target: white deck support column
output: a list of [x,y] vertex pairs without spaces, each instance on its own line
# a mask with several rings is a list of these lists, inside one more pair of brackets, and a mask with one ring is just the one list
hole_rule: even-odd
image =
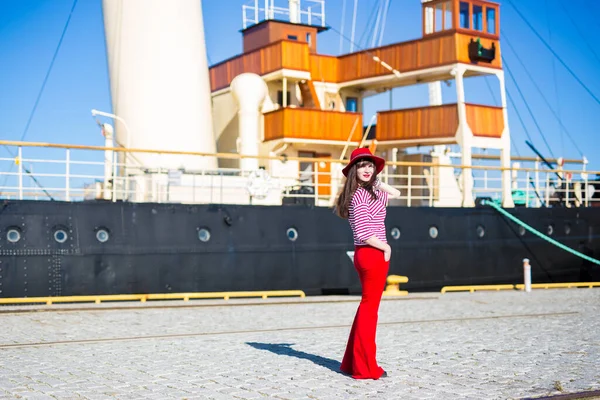
[[455,75],[457,94],[458,122],[458,142],[461,147],[461,162],[463,166],[462,173],[462,207],[474,207],[473,188],[472,165],[472,135],[468,126],[467,120],[463,76],[466,70],[461,65],[457,65],[454,69]]
[[287,94],[287,78],[285,77],[283,77],[282,85],[282,89],[283,93],[282,94],[282,106],[283,108],[287,107],[288,103]]
[[510,169],[511,163],[511,159],[510,152],[511,148],[510,133],[508,125],[508,118],[504,75],[503,71],[498,71],[496,75],[499,81],[500,87],[501,101],[503,117],[504,127],[501,138],[501,153],[500,155],[501,167],[505,169],[502,172],[502,207],[507,208],[514,208],[514,202],[512,197],[511,184],[511,173]]

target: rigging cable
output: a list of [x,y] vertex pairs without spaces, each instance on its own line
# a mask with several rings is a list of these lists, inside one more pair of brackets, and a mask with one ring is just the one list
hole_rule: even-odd
[[[346,6],[347,0],[343,0],[342,11],[341,30],[343,33],[344,31],[345,22],[346,10]],[[339,50],[339,54],[342,54],[343,50],[343,39],[340,35]]]
[[559,0],[558,2],[564,10],[564,14],[566,14],[569,19],[588,48],[595,57],[598,63],[600,63],[600,57],[596,52],[592,46],[590,44],[586,37],[581,31],[575,21],[571,16],[568,11],[567,7],[564,6],[563,1]]
[[[74,0],[70,11],[51,61],[39,92],[37,96],[32,110],[27,121],[25,128],[21,136],[20,141],[24,140],[29,130],[29,128],[34,116],[47,83],[54,64],[60,49],[70,22],[78,0]],[[54,200],[52,196],[48,193],[40,183],[31,173],[28,169],[23,166],[22,167],[29,175],[32,179],[44,192],[50,199]],[[18,157],[5,145],[7,151],[10,153],[13,158]],[[9,176],[7,174],[1,187],[5,186]],[[12,170],[13,163],[8,173]],[[22,163],[22,160],[18,161]]]
[[[562,122],[561,119],[557,113],[552,107],[547,99],[535,81],[527,68],[522,61],[507,37],[504,33],[503,38],[509,47],[513,52],[517,60],[523,68],[528,77],[531,81],[543,100],[550,110],[553,115],[557,120],[559,124],[564,130],[570,140],[581,156],[584,156],[580,148],[579,148],[566,127]],[[505,62],[504,57],[502,62]]]
[[517,13],[540,40],[545,46],[556,58],[567,70],[574,78],[595,101],[600,105],[600,100],[579,78],[548,44],[535,29],[523,15],[513,3],[512,0],[507,0],[509,5],[513,7]]
[[[489,92],[492,98],[492,101],[497,108],[498,106],[498,102],[495,96],[492,88],[488,80],[489,76],[484,76],[484,80],[488,89]],[[520,152],[514,140],[511,140],[511,145],[519,157],[521,156]],[[524,130],[526,131],[526,130],[521,120],[521,124],[522,124]],[[518,116],[520,120],[521,118],[519,114]]]
[[516,113],[519,120],[523,129],[527,136],[529,140],[529,141],[533,143],[533,141],[525,125],[522,117],[519,111],[518,110],[517,106],[508,89],[506,89],[506,92],[508,99],[513,106],[515,113]]
[[371,30],[374,23],[374,21],[372,20],[375,15],[375,8],[371,9],[371,13],[368,18],[366,23],[365,28],[360,38],[357,43],[355,43],[356,47],[360,49],[362,49],[363,46],[366,47],[368,42],[368,37],[367,39],[366,35],[370,29]]
[[387,20],[387,15],[391,4],[391,0],[386,0],[386,4],[384,10],[382,26],[380,35],[378,43],[378,46],[381,47],[386,24]]
[[[556,98],[559,127],[561,147],[561,152],[564,156],[565,153],[564,138],[563,132],[564,130],[560,123],[560,101],[558,88],[556,68],[556,64],[554,58],[552,58],[552,72],[553,76],[554,88]],[[548,29],[548,36],[550,45],[552,45],[552,31],[550,22],[550,15],[549,11],[548,0],[545,0],[546,8],[546,13]]]
[[375,47],[376,39],[377,41],[377,36],[381,19],[382,14],[383,2],[385,0],[379,0],[377,15],[374,28],[373,27],[372,34],[371,43],[370,47],[372,48]]
[[548,142],[547,141],[534,115],[519,86],[510,69],[508,64],[502,55],[502,61],[514,83],[516,88],[526,107],[538,130],[550,154],[554,158],[556,158],[553,153]]
[[350,53],[352,53],[353,52],[354,40],[355,31],[356,21],[357,8],[358,4],[358,0],[354,0],[354,6],[353,17],[351,33],[350,48]]
[[496,98],[494,94],[490,84],[488,80],[488,76],[484,76],[484,80],[486,84],[492,98],[492,100],[495,106],[499,106]]
[[24,131],[21,137],[20,141],[23,141],[28,132],[31,123],[46,85],[61,46],[70,22],[72,16],[78,0],[74,0],[68,17],[62,32],[57,46],[46,74],[32,110],[28,120]]

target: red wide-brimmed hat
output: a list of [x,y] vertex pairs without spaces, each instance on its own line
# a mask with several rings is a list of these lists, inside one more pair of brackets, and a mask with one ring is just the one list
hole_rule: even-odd
[[368,148],[356,148],[351,154],[350,160],[347,166],[343,168],[342,172],[346,177],[350,168],[357,162],[364,159],[368,159],[374,162],[376,169],[376,174],[378,174],[383,170],[385,163],[385,159],[379,157],[372,154]]

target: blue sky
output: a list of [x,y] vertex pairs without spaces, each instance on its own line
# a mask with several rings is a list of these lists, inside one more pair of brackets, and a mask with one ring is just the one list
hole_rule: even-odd
[[[600,106],[575,80],[526,25],[507,0],[501,0],[501,44],[504,57],[555,156],[580,159],[582,150],[590,161],[589,169],[600,170],[600,136],[596,122]],[[101,0],[79,0],[44,91],[25,137],[29,141],[102,145],[103,139],[90,114],[90,109],[111,110],[103,27]],[[0,138],[10,140],[21,139],[73,3],[73,0],[0,0]],[[600,34],[600,6],[593,0],[551,0],[512,0],[523,15],[595,96],[600,98],[600,44],[596,39]],[[241,52],[241,7],[248,0],[203,0],[208,59],[213,64]],[[392,0],[382,45],[419,38],[421,34],[420,0]],[[515,151],[523,155],[533,155],[525,144],[527,129],[535,145],[546,155],[550,154],[525,106],[514,83],[506,70],[508,92],[516,103],[509,103],[509,120]],[[489,104],[499,104],[498,80],[490,77],[487,82],[481,78],[466,81],[467,102]],[[426,105],[428,101],[426,85],[394,90],[393,97],[394,108]],[[372,39],[369,31],[365,32],[369,14],[380,0],[359,0],[359,6],[355,40],[361,46]],[[340,36],[333,29],[318,35],[318,53],[338,55],[340,51]],[[327,24],[340,32],[343,0],[328,0],[326,4]],[[377,110],[388,109],[389,97],[385,94],[368,99],[365,109],[366,122]],[[526,67],[580,150],[568,138],[521,65],[519,58]],[[349,37],[353,0],[346,0],[345,34]],[[443,85],[444,103],[455,101],[454,86],[448,88]],[[522,114],[525,130],[521,124],[515,110]],[[345,40],[343,52],[349,51],[349,43]],[[7,150],[0,150],[2,158],[8,156]]]

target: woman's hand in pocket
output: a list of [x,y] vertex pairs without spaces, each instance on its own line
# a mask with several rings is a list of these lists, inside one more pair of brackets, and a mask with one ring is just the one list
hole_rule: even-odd
[[390,246],[386,244],[386,246],[383,251],[384,253],[384,259],[387,263],[390,260],[391,256],[391,248]]

